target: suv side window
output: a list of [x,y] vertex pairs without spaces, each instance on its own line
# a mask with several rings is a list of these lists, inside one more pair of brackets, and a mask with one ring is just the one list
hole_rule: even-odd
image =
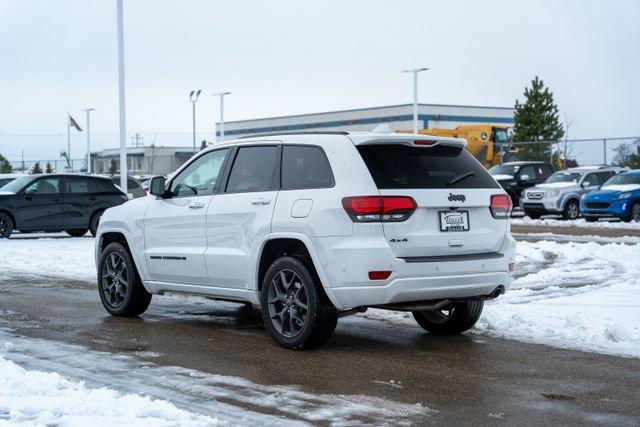
[[81,178],[68,177],[63,180],[64,184],[63,188],[64,193],[86,194],[91,192],[89,184],[89,180]]
[[325,188],[331,188],[334,184],[334,180],[331,168],[324,152],[321,147],[309,146],[283,145],[281,176],[282,181],[281,188],[285,190],[298,189]]
[[175,197],[185,197],[211,195],[217,187],[223,164],[230,150],[226,148],[207,153],[201,156],[184,169],[171,183],[170,189]]
[[230,173],[226,191],[228,193],[243,192],[255,192],[272,190],[277,188],[278,157],[279,151],[277,146],[252,146],[239,148]]
[[552,169],[547,165],[538,165],[536,169],[538,179],[545,180],[553,173]]
[[535,167],[528,165],[521,168],[519,176],[520,178],[525,175],[528,175],[530,181],[536,179]]
[[608,171],[606,172],[602,172],[598,174],[599,178],[599,180],[598,185],[602,185],[609,179],[616,174],[612,171]]
[[25,189],[25,193],[36,194],[58,194],[60,187],[60,178],[43,178],[35,181],[31,184]]
[[588,182],[589,182],[589,186],[595,186],[600,185],[599,183],[598,174],[594,173],[588,173],[583,180],[583,183]]

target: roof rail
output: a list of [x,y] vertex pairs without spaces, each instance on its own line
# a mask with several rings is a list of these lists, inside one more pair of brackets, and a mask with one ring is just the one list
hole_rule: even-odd
[[342,131],[287,131],[283,132],[276,132],[259,134],[243,136],[236,139],[244,139],[260,137],[280,136],[295,135],[320,135],[324,134],[333,135],[348,135],[350,132]]

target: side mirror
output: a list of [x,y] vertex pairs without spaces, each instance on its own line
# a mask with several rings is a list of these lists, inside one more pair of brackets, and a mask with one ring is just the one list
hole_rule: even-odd
[[586,187],[584,188],[591,186],[591,182],[587,181],[585,181],[582,183],[582,187]]
[[166,197],[165,183],[166,184],[164,176],[157,176],[152,178],[149,189],[150,194],[161,197]]
[[522,175],[521,175],[519,179],[520,181],[525,182],[530,180],[530,176],[526,174]]

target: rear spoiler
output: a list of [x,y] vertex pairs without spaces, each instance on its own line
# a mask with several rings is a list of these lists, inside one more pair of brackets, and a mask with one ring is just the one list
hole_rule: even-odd
[[425,147],[430,147],[438,145],[443,145],[462,148],[466,147],[467,141],[462,138],[441,137],[428,135],[398,134],[360,134],[350,133],[348,136],[355,145],[386,144],[400,144],[408,146]]

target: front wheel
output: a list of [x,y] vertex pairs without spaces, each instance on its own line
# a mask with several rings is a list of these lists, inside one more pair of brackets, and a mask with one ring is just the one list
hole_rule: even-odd
[[571,201],[568,201],[563,211],[563,219],[568,220],[574,220],[578,218],[580,214],[580,210],[578,202],[574,200],[569,200]]
[[304,349],[311,348],[321,345],[329,339],[335,329],[338,318],[338,311],[321,293],[321,284],[313,276],[309,268],[302,262],[295,258],[286,256],[278,259],[272,264],[266,273],[262,284],[261,303],[262,318],[269,334],[280,346],[291,349]]
[[137,316],[145,312],[150,303],[152,296],[144,287],[138,275],[132,259],[126,248],[121,243],[115,242],[108,245],[101,254],[98,272],[98,286],[100,298],[105,309],[114,316],[129,317]]
[[11,235],[13,231],[14,225],[12,220],[10,216],[5,213],[0,212],[0,239],[4,238],[8,239]]
[[640,222],[640,202],[636,202],[632,205],[630,213],[626,219],[628,222],[633,221]]
[[448,334],[459,334],[473,327],[478,320],[483,310],[484,300],[475,300],[450,304],[439,310],[431,311],[416,311],[412,312],[415,319],[422,328],[431,333],[443,335]]

